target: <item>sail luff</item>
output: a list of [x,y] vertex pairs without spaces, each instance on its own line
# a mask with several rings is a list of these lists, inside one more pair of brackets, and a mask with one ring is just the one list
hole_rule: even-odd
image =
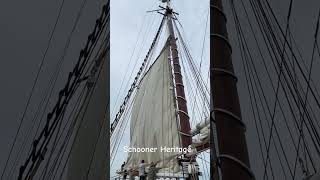
[[138,72],[133,83],[132,83],[127,95],[126,96],[125,100],[120,107],[120,109],[116,115],[116,116],[110,127],[110,133],[112,137],[113,133],[117,126],[123,114],[125,108],[137,83],[140,76],[143,72],[144,71],[149,59],[152,52],[159,39],[160,34],[162,29],[165,18],[162,19],[162,20],[155,36],[150,47]]
[[[175,99],[172,89],[169,55],[169,45],[166,44],[160,55],[142,78],[138,86],[132,110],[130,126],[130,147],[132,151],[128,153],[128,158],[126,162],[126,168],[131,169],[131,168],[136,169],[142,160],[148,163],[154,162],[161,169],[159,172],[167,173],[168,172],[181,172],[176,157],[182,153],[175,151],[167,152],[163,151],[163,148],[180,148],[181,146],[178,134],[178,128],[175,108],[174,103]],[[134,151],[133,149],[145,149],[142,151]]]
[[231,45],[229,44],[226,26],[226,17],[223,11],[223,8],[221,0],[216,0],[211,3],[211,16],[212,14],[210,29],[211,52],[210,61],[210,77],[211,95],[214,94],[213,103],[213,109],[211,109],[211,116],[215,116],[216,127],[219,151],[218,159],[221,163],[220,166],[223,180],[232,180],[236,179],[241,180],[245,180],[254,179],[254,176],[250,168],[247,145],[245,135],[245,126],[241,118],[241,113],[236,83],[237,79],[235,78],[231,55]]
[[175,33],[173,27],[172,18],[173,20],[173,11],[168,6],[167,8],[167,13],[166,11],[167,18],[167,22],[170,38],[170,46],[173,64],[173,69],[175,86],[176,90],[177,106],[180,128],[179,130],[182,143],[182,147],[187,148],[191,143],[192,145],[192,137],[190,133],[191,129],[190,125],[186,99],[185,94],[183,80],[181,69],[176,42]]

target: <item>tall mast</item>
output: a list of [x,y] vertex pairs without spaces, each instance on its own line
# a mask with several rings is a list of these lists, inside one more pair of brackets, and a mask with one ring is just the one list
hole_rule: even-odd
[[210,73],[211,95],[214,95],[213,100],[213,106],[211,106],[211,117],[215,119],[218,142],[219,153],[217,157],[221,171],[222,180],[244,180],[255,179],[250,167],[247,146],[245,135],[245,125],[241,118],[241,113],[236,83],[238,78],[235,75],[231,57],[232,49],[228,39],[228,35],[226,27],[226,17],[223,11],[223,8],[221,0],[211,0],[210,5],[211,10],[210,37],[210,42],[211,46],[210,51]]
[[167,22],[170,38],[170,43],[172,58],[173,63],[173,67],[175,86],[177,102],[177,106],[178,114],[180,122],[180,131],[182,147],[188,147],[192,142],[192,137],[190,134],[190,130],[191,130],[190,126],[186,100],[185,95],[183,80],[181,70],[176,42],[176,40],[172,22],[174,12],[172,10],[169,6],[169,2],[168,0],[168,5],[166,9]]

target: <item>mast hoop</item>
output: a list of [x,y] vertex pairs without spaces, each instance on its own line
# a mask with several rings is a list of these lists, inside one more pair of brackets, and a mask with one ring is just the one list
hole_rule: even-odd
[[214,114],[214,110],[213,109],[210,113],[211,118],[209,119],[213,119],[212,120],[215,124],[216,122]]
[[[179,66],[180,68],[180,64],[178,63],[173,63],[174,66]],[[178,58],[177,56],[176,58]]]
[[232,53],[232,47],[228,39],[224,36],[220,34],[218,34],[212,33],[214,34],[210,34],[210,36],[221,39],[222,40],[226,43],[227,43],[227,44],[229,48],[231,53]]
[[173,66],[175,66],[180,69],[181,69],[181,67],[178,63],[174,63]]
[[226,159],[230,160],[243,168],[249,175],[249,177],[250,175],[252,179],[256,179],[254,174],[251,170],[250,167],[249,167],[243,162],[235,157],[231,155],[225,154],[220,154],[222,155],[218,155],[217,160],[218,158],[218,164],[220,167],[221,162],[219,162],[219,160],[221,161],[222,159]]
[[227,22],[227,18],[225,14],[222,9],[214,5],[210,5],[210,8],[212,8],[216,10],[218,11],[216,12],[218,12],[224,17],[225,21],[226,22]]
[[181,83],[175,83],[176,86],[180,86],[184,87],[185,86]]
[[180,96],[176,96],[177,100],[178,98],[184,100],[186,103],[187,101],[184,97]]
[[241,125],[244,129],[245,130],[246,130],[246,126],[239,116],[236,115],[230,111],[226,110],[227,109],[218,108],[214,108],[215,113],[216,112],[220,112],[229,116],[230,116],[239,123],[241,124]]
[[[171,46],[171,50],[175,50],[178,54],[178,49],[176,48],[172,48]],[[173,57],[173,59],[177,58],[179,57]]]
[[230,76],[236,80],[237,83],[238,79],[236,75],[232,72],[221,68],[212,68],[211,70],[215,71],[213,72],[218,72],[223,73]]
[[181,72],[174,72],[175,76],[176,74],[181,76],[182,78],[182,76]]
[[180,112],[186,115],[188,119],[190,119],[189,115],[184,111],[180,110],[177,110],[177,113],[180,114]]
[[192,137],[192,135],[181,131],[179,130],[178,132],[181,134],[185,136]]

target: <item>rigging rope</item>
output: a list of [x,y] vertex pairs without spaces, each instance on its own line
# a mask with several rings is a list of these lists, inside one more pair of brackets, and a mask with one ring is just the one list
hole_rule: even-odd
[[[119,89],[118,90],[119,93],[118,94],[115,100],[115,105],[112,111],[111,115],[113,116],[116,110],[116,108],[118,105],[118,100],[120,96],[120,92],[122,92],[122,90],[124,83],[126,76],[127,78],[127,73],[129,72],[129,68],[131,63],[133,59],[133,56],[134,54],[139,41],[139,38],[141,34],[145,34],[147,32],[143,33],[143,31],[142,33],[143,27],[142,25],[139,31],[135,45],[130,57],[129,63],[127,63],[127,66],[125,71],[125,75],[124,75]],[[147,14],[146,13],[142,21],[142,24],[146,24],[144,23],[145,21],[147,16],[146,16]],[[134,68],[133,68],[131,72],[129,77],[131,77],[133,73],[134,69]],[[135,68],[136,67],[137,61],[136,61],[134,65],[134,66]],[[128,83],[126,83],[125,87],[127,87]],[[139,51],[138,56],[139,58],[140,52],[140,51]]]
[[143,62],[135,78],[133,83],[132,83],[130,88],[118,112],[116,115],[115,119],[112,123],[111,125],[110,132],[111,136],[117,125],[123,113],[130,98],[134,89],[135,89],[141,74],[149,58],[149,56],[153,49],[157,41],[159,36],[165,19],[163,18],[157,32],[155,37]]
[[[66,44],[63,50],[63,52],[55,68],[55,69],[50,78],[49,85],[45,91],[46,93],[47,91],[47,95],[43,97],[40,104],[39,104],[35,115],[31,122],[33,122],[32,127],[29,128],[28,132],[32,132],[36,122],[36,120],[39,117],[41,108],[43,108],[43,112],[39,120],[36,131],[33,137],[33,139],[35,139],[41,123],[41,119],[43,119],[43,117],[49,103],[49,100],[52,95],[54,88],[58,78],[58,75],[60,72],[71,41],[71,39],[80,19],[80,17],[82,13],[87,0],[84,0],[78,13],[74,24],[70,33]],[[26,145],[27,142],[29,142],[29,137],[30,139],[31,135],[28,135],[24,136],[23,144],[20,148],[18,154],[15,159],[12,167],[10,171],[9,178],[12,178],[15,168],[22,155],[22,154],[27,146]],[[46,104],[45,102],[46,98],[47,99]],[[43,107],[44,102],[45,104]],[[30,150],[31,152],[31,147]]]
[[[263,2],[268,3],[270,2],[248,0],[255,17],[263,39],[271,60],[273,66],[278,78],[277,84],[277,88],[275,88],[266,63],[265,58],[256,37],[256,32],[253,28],[246,10],[248,6],[244,5],[243,1],[240,1],[242,5],[249,23],[252,34],[257,45],[259,55],[261,58],[273,91],[275,98],[274,110],[270,111],[269,103],[265,96],[265,92],[261,82],[261,78],[257,72],[255,63],[251,54],[254,54],[247,44],[247,40],[241,27],[238,16],[235,11],[233,0],[230,0],[231,6],[235,21],[239,44],[240,52],[250,98],[251,106],[255,122],[256,129],[258,136],[259,144],[264,166],[264,178],[270,179],[269,172],[271,172],[272,178],[276,178],[272,167],[270,155],[272,142],[278,157],[284,178],[287,179],[286,175],[289,171],[291,178],[295,178],[296,172],[296,166],[300,144],[300,137],[302,134],[302,122],[305,122],[307,132],[310,137],[313,144],[313,149],[319,152],[320,140],[318,129],[319,125],[313,121],[317,120],[312,105],[305,96],[309,90],[314,92],[312,100],[317,101],[319,95],[310,75],[312,70],[308,71],[307,79],[303,79],[307,86],[306,90],[303,89],[302,83],[297,76],[297,74],[304,76],[304,72],[300,69],[299,73],[295,73],[294,64],[300,65],[295,54],[295,49],[299,54],[303,67],[307,70],[302,57],[294,40],[290,43],[288,39],[293,38],[290,31],[289,22],[292,11],[293,1],[290,1],[289,9],[287,19],[286,33],[284,33],[279,25],[275,16],[273,15],[274,20],[269,18],[269,14],[274,13],[269,4],[269,13],[265,11],[267,5],[263,6]],[[286,153],[284,143],[288,144],[288,142],[284,142],[282,137],[279,136],[275,119],[275,108],[278,100],[279,108],[284,120],[276,123],[284,123],[295,150],[297,154],[294,158],[289,158]],[[286,101],[290,111],[294,125],[295,130],[300,133],[295,139],[290,123],[287,118],[286,112],[278,96],[280,84],[284,95],[283,97]],[[315,169],[315,165],[308,144],[303,137],[302,141],[305,152],[304,156],[310,160],[305,166],[301,158],[298,159],[303,173],[308,171],[304,169],[310,165]],[[260,113],[262,108],[266,120],[271,119],[272,123],[267,122],[270,134],[269,133],[268,145],[266,145]],[[303,117],[299,122],[295,115],[296,112],[306,116],[306,123]],[[287,62],[290,58],[287,51],[288,48],[293,61],[289,67]],[[291,159],[295,164],[293,169],[290,163]],[[263,150],[262,142],[264,142],[266,151]],[[258,119],[260,122],[260,128],[258,128]],[[275,137],[272,132],[273,128],[275,131]],[[280,145],[280,152],[276,149]],[[287,169],[285,170],[283,165],[287,165]],[[283,157],[286,164],[282,163]],[[317,47],[317,43],[314,43],[314,47]],[[278,35],[276,31],[281,31]],[[280,39],[284,39],[282,44]],[[283,78],[279,78],[282,73]],[[259,99],[255,99],[257,95]],[[275,140],[279,140],[277,144]],[[267,116],[269,113],[269,119]],[[265,156],[266,152],[267,158]]]
[[[97,20],[93,32],[89,36],[85,47],[80,53],[77,64],[76,65],[72,72],[69,73],[68,81],[63,89],[59,92],[59,96],[58,101],[53,110],[49,113],[47,117],[47,121],[45,127],[41,132],[38,138],[33,142],[33,148],[31,153],[25,162],[22,167],[21,165],[18,179],[22,179],[25,171],[30,163],[30,167],[27,172],[26,178],[33,168],[36,162],[40,162],[43,157],[46,150],[49,142],[54,132],[61,117],[63,111],[65,111],[67,105],[76,90],[77,85],[82,82],[81,76],[86,65],[91,55],[100,36],[106,25],[109,20],[109,3],[104,5],[100,16]],[[43,140],[39,148],[38,150],[38,145],[42,139]]]
[[[81,101],[81,99],[84,93],[84,89],[86,88],[83,88],[83,89],[79,96],[77,102],[76,100],[76,105],[74,105],[74,107],[68,117],[64,127],[61,134],[60,134],[58,142],[60,142],[60,138],[61,139],[63,134],[62,133],[66,131],[65,130],[70,121],[71,117],[74,119],[71,125],[70,125],[64,140],[63,141],[58,154],[57,154],[55,159],[51,166],[50,171],[48,177],[52,177],[52,174],[55,168],[59,169],[62,158],[62,157],[65,153],[65,148],[63,153],[61,153],[66,144],[68,144],[71,134],[72,133],[74,128],[75,128],[76,118],[74,118],[79,116],[73,115],[80,110],[79,109],[77,106],[78,105],[84,103],[84,101]],[[106,53],[108,49],[108,44],[107,46],[103,46],[106,44],[107,44],[107,37],[103,38],[105,39],[101,44],[101,45],[95,58],[94,58],[96,61],[92,61],[92,62],[96,62],[99,59],[102,59],[103,56],[106,56]],[[93,71],[97,65],[90,65],[91,68],[89,69],[92,69],[90,73],[90,74],[94,74]],[[41,174],[42,179],[48,179],[44,176],[46,176],[46,174],[43,170],[42,176]],[[57,162],[59,158],[60,156],[61,158],[59,162],[59,164],[57,167]],[[107,47],[107,48],[105,48],[102,52],[102,47]],[[98,58],[98,54],[100,55]],[[87,74],[88,72],[84,73]],[[98,64],[97,63],[93,63],[96,64]]]
[[[314,43],[312,52],[311,59],[310,67],[308,71],[308,82],[306,83],[310,83],[312,70],[314,59],[315,50],[317,45],[317,40],[319,27],[320,15],[320,10],[318,16],[316,26],[316,28],[314,36]],[[301,121],[300,129],[302,129],[299,132],[299,140],[298,149],[296,153],[297,154],[296,157],[294,169],[294,176],[296,171],[296,164],[298,160],[300,143],[300,140],[302,137],[304,141],[303,135],[304,137],[302,130],[304,121]],[[308,104],[307,103],[309,88],[308,86],[307,88],[304,100],[304,105]],[[304,170],[303,171],[306,177],[310,176],[309,175],[308,171]],[[303,167],[303,162],[301,158],[299,156],[299,161],[302,167]],[[304,114],[302,114],[302,119],[304,118]]]
[[6,161],[5,166],[2,172],[1,176],[1,180],[2,180],[10,159],[19,133],[21,129],[21,127],[24,121],[25,117],[26,114],[31,101],[32,95],[33,97],[34,90],[38,81],[39,76],[47,56],[47,52],[48,52],[51,45],[51,42],[55,33],[58,22],[59,22],[63,7],[64,7],[65,0],[62,0],[62,2],[60,5],[57,18],[56,19],[53,27],[45,50],[39,67],[34,81],[25,107],[21,119],[20,117],[19,125],[12,144],[10,149],[8,157]]

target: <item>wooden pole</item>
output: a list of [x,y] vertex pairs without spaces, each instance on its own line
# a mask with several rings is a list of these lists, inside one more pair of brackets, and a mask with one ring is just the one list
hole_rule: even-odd
[[173,62],[173,68],[175,85],[176,91],[177,105],[180,123],[180,134],[182,146],[183,148],[187,148],[192,142],[192,137],[190,133],[191,130],[190,125],[188,112],[186,99],[185,96],[184,86],[183,81],[181,70],[176,42],[175,35],[173,27],[172,19],[173,17],[173,11],[168,6],[166,11],[167,21],[168,28],[170,37],[170,44]]
[[221,180],[245,180],[254,179],[254,176],[250,169],[249,159],[245,134],[245,125],[241,118],[241,113],[236,83],[238,78],[235,76],[231,57],[232,49],[228,39],[228,35],[226,27],[226,23],[227,19],[223,11],[223,8],[221,0],[211,0],[210,5],[210,14],[211,18],[210,27],[210,42],[211,46],[210,51],[210,78],[211,94],[213,97],[213,105],[211,109],[211,113],[212,121],[215,120],[219,151],[217,159],[221,172]]

